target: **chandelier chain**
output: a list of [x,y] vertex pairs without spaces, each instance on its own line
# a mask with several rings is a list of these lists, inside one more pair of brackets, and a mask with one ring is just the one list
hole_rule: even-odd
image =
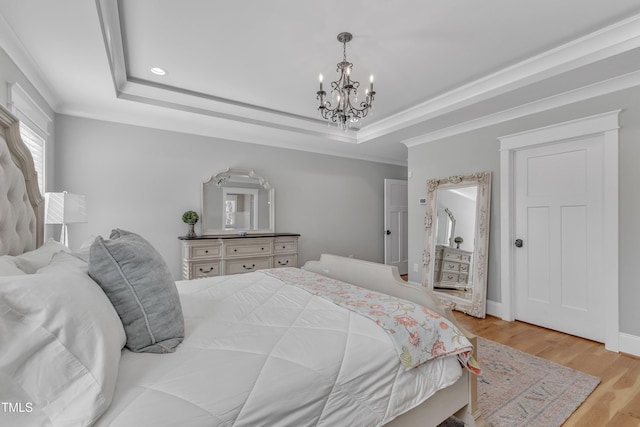
[[346,62],[346,41],[344,41],[343,44],[343,62]]

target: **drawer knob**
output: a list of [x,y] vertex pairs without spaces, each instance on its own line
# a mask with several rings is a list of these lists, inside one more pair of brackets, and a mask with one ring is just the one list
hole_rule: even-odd
[[282,265],[287,265],[289,262],[289,260],[287,260],[283,263],[282,261],[278,261],[279,264]]
[[264,247],[262,247],[261,250],[264,250]]
[[248,267],[245,265],[243,265],[243,268],[247,270],[252,270],[255,266],[255,264],[253,264],[249,267]]
[[205,253],[209,253],[209,251],[207,250],[205,250]]
[[237,252],[237,249],[234,249],[234,252]]

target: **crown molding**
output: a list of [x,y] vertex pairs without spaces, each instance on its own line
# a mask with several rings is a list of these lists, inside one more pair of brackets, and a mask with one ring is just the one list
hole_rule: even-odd
[[[12,28],[7,22],[0,12],[0,46],[16,65],[29,82],[39,93],[53,111],[59,103],[59,97],[55,95],[51,89],[51,85],[47,82],[36,63],[32,57],[19,39]],[[7,101],[3,100],[3,104]]]
[[610,79],[538,100],[509,109],[475,119],[401,141],[409,148],[495,125],[508,121],[572,104],[633,87],[640,86],[640,70]]
[[361,143],[416,124],[423,122],[526,86],[625,52],[640,47],[640,15],[636,15],[599,30],[506,68],[426,101],[413,107],[367,126],[358,132],[357,142]]
[[241,133],[237,126],[230,125],[214,121],[218,119],[202,115],[196,115],[174,114],[171,120],[166,120],[166,115],[158,116],[151,112],[118,108],[109,110],[90,108],[83,106],[66,105],[62,110],[56,113],[80,118],[180,133],[201,136],[226,141],[252,144],[352,159],[407,167],[406,155],[401,160],[396,156],[373,155],[364,150],[357,150],[355,144],[334,144],[330,146],[326,144],[312,142],[312,138],[293,134],[283,135],[275,130],[266,130],[258,126],[247,125],[241,127]]

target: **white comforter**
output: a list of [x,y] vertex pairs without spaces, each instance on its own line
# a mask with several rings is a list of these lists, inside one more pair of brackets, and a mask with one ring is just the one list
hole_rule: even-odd
[[112,405],[95,425],[100,427],[147,426],[375,426],[384,424],[421,403],[438,390],[452,384],[461,376],[462,370],[455,356],[439,359],[409,370],[402,366],[387,333],[370,320],[259,272],[233,276],[178,282],[186,325],[186,339],[173,354],[137,354],[123,349],[117,386]]

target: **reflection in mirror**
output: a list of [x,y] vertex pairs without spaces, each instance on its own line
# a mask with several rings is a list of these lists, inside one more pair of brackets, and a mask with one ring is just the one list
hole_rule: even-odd
[[447,245],[451,246],[453,242],[455,230],[455,217],[451,211],[447,206],[439,202],[438,207],[437,221],[438,227],[436,235],[437,237],[437,244],[442,245]]
[[274,189],[265,179],[255,174],[253,170],[243,169],[227,169],[202,183],[202,231],[204,235],[245,232],[250,233],[257,233],[274,232],[275,221],[273,204],[274,194]]
[[259,229],[259,224],[258,207],[260,199],[258,189],[250,188],[225,187],[223,190],[223,225],[225,230],[250,230]]
[[[471,300],[473,287],[471,281],[471,267],[473,263],[473,253],[475,229],[477,186],[476,184],[465,187],[449,188],[438,188],[437,193],[437,221],[434,278],[433,286],[436,290]],[[454,227],[458,223],[457,229]]]
[[482,172],[464,176],[456,176],[428,181],[428,204],[425,219],[426,238],[423,265],[423,284],[436,292],[443,302],[449,306],[477,317],[485,317],[486,307],[487,256],[488,244],[490,188],[490,172]]

